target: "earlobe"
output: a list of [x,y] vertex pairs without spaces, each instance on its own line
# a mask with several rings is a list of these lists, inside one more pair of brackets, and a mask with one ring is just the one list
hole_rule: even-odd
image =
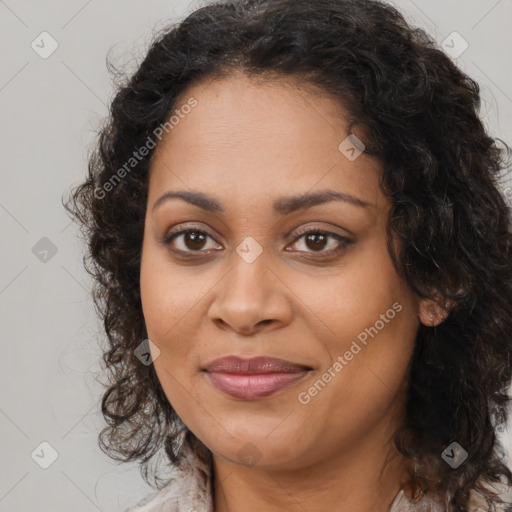
[[422,324],[428,327],[434,327],[439,325],[446,319],[449,314],[449,310],[446,308],[444,308],[437,303],[431,299],[421,299],[419,303],[419,319]]

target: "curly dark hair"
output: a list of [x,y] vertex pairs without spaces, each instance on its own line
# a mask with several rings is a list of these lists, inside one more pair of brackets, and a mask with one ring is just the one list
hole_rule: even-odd
[[[127,173],[126,162],[150,141],[176,108],[182,93],[200,80],[228,77],[239,70],[253,77],[295,78],[337,99],[349,112],[351,123],[366,127],[365,149],[382,163],[381,189],[392,203],[388,224],[388,249],[397,272],[420,297],[431,298],[450,312],[446,320],[437,327],[419,326],[411,360],[405,422],[394,438],[396,447],[416,467],[409,480],[413,489],[449,499],[449,511],[465,511],[472,489],[484,496],[491,510],[504,501],[490,489],[493,483],[512,485],[512,474],[504,462],[504,451],[496,435],[506,423],[512,367],[512,270],[510,216],[498,183],[505,156],[496,139],[488,135],[478,115],[480,105],[479,84],[463,73],[423,30],[411,27],[395,8],[375,0],[244,0],[211,2],[158,34],[136,72],[119,85],[91,157],[86,180],[74,189],[64,205],[80,226],[89,246],[83,263],[95,280],[93,298],[109,341],[103,356],[109,377],[101,408],[108,425],[99,435],[101,449],[118,461],[139,460],[144,479],[148,481],[148,462],[162,448],[169,465],[179,466],[184,443],[206,460],[210,452],[185,426],[167,400],[152,365],[143,365],[133,352],[147,336],[141,304],[139,277],[151,149]],[[441,459],[442,451],[454,440],[469,452],[467,460],[455,470]]]

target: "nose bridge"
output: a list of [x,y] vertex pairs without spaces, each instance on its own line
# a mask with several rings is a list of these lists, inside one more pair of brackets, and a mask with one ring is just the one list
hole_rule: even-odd
[[259,324],[266,324],[271,320],[284,321],[289,318],[290,313],[287,301],[283,294],[270,269],[271,265],[269,255],[257,241],[247,236],[237,247],[231,255],[230,262],[231,269],[219,284],[220,288],[210,308],[209,316],[212,320],[226,324],[239,331],[252,331]]
[[233,299],[239,303],[240,307],[244,307],[248,309],[259,309],[269,297],[269,293],[272,291],[269,287],[268,270],[269,263],[268,255],[260,244],[251,237],[246,237],[237,247],[232,256],[231,261],[232,269],[227,278],[227,288],[226,292],[233,295]]

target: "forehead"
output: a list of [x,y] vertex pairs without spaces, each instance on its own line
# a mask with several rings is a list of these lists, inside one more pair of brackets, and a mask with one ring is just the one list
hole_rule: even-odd
[[[173,126],[157,145],[151,164],[150,191],[187,186],[191,188],[217,189],[219,195],[236,193],[240,197],[272,193],[276,189],[289,191],[290,187],[302,191],[313,188],[317,182],[322,186],[339,186],[347,193],[370,196],[371,202],[377,192],[377,181],[382,169],[375,159],[364,154],[351,162],[338,148],[348,135],[350,119],[340,102],[308,84],[302,84],[294,80],[265,80],[238,74],[225,78],[201,82],[182,93],[174,108],[175,120]],[[180,111],[180,107],[190,102],[193,98],[195,106]]]

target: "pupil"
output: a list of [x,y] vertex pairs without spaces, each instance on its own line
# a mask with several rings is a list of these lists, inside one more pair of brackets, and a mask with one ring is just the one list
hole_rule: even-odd
[[[190,232],[188,233],[187,234],[187,239],[186,244],[189,249],[201,249],[204,244],[205,240],[206,237],[202,233],[196,232]],[[192,243],[187,243],[190,241]]]
[[[313,233],[306,236],[306,242],[309,248],[314,250],[321,249],[325,247],[326,236],[322,234],[318,233]],[[317,242],[315,242],[315,238],[316,239],[320,241],[320,245],[319,246]],[[313,241],[313,245],[310,247],[308,243]]]

